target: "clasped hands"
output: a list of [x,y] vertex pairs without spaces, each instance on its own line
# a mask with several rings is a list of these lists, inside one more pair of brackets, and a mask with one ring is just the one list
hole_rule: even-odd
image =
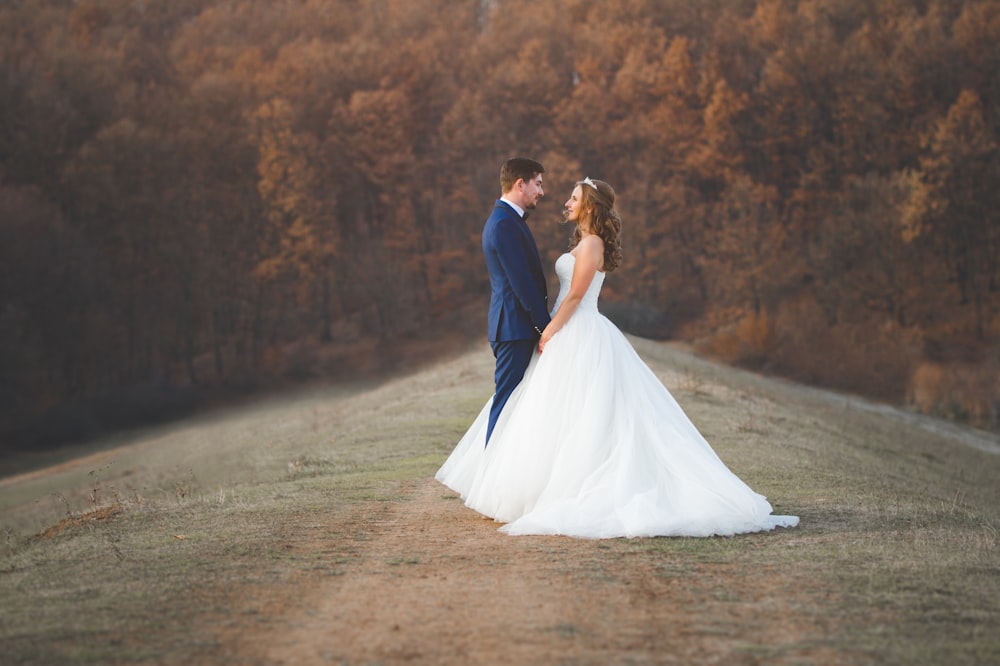
[[550,326],[547,326],[544,331],[543,331],[538,343],[538,348],[539,354],[543,353],[544,348],[554,335],[556,331],[552,331]]

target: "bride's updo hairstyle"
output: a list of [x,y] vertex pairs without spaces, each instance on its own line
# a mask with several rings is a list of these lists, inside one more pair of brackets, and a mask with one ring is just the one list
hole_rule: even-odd
[[621,239],[621,221],[618,213],[614,206],[616,196],[612,187],[604,181],[588,178],[576,183],[581,189],[581,214],[584,224],[578,224],[570,240],[570,249],[574,248],[582,238],[581,226],[602,239],[604,244],[603,271],[609,273],[619,267],[622,261]]

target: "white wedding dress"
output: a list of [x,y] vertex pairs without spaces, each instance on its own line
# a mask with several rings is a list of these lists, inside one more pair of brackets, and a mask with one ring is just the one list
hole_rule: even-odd
[[[772,506],[728,469],[618,329],[598,311],[598,297],[605,275],[599,271],[575,313],[548,343],[543,354],[535,354],[524,377],[501,413],[488,447],[484,447],[490,400],[437,473],[435,478],[461,495],[468,507],[507,524],[500,529],[508,534],[557,534],[588,538],[729,535],[797,525],[798,517],[771,515]],[[561,284],[555,310],[568,292],[575,258],[564,253],[554,265]]]

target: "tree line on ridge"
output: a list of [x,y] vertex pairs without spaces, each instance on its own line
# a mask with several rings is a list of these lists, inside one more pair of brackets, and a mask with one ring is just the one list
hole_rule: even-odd
[[508,156],[527,154],[546,164],[546,198],[532,223],[547,265],[565,248],[569,230],[559,226],[561,207],[574,181],[588,175],[613,184],[624,223],[625,264],[605,285],[606,312],[637,335],[686,340],[727,361],[899,403],[988,427],[1000,425],[1000,6],[988,0],[553,0],[529,5],[508,0],[12,0],[0,8],[0,435],[18,433],[61,409],[105,403],[80,419],[113,422],[129,394],[163,407],[186,389],[249,385],[355,369],[406,340],[456,333],[482,337],[487,287],[478,234],[498,187],[498,166]]

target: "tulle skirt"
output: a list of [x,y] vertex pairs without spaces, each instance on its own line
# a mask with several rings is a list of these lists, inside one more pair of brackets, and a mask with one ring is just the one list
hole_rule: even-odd
[[460,494],[468,507],[505,524],[501,530],[512,535],[558,534],[589,538],[729,535],[797,525],[798,517],[771,515],[772,506],[726,467],[664,386],[641,359],[621,332],[596,310],[579,310],[531,362],[522,383],[512,394],[499,419],[488,447],[483,446],[491,401],[487,403],[435,477]]

